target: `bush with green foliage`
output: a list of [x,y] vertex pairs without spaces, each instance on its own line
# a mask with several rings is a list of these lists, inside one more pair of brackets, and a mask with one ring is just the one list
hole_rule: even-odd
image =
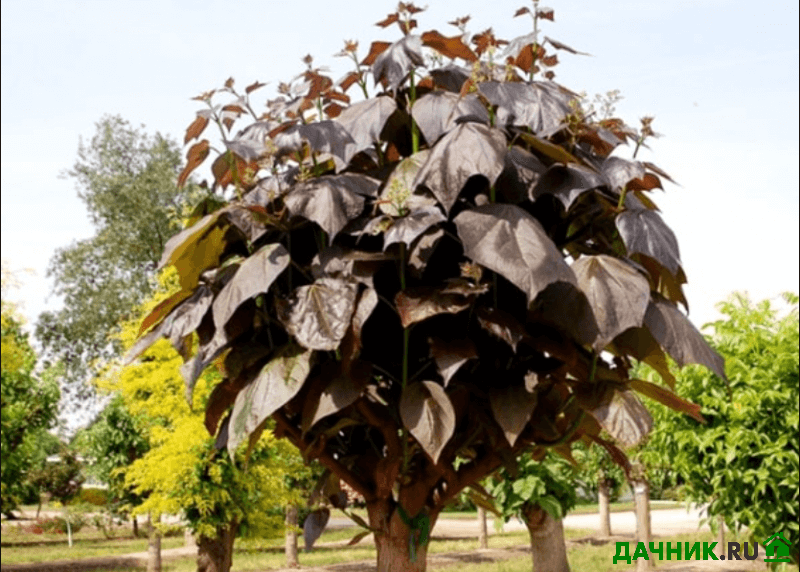
[[762,543],[779,531],[794,545],[793,557],[797,562],[800,543],[798,512],[800,504],[798,463],[800,402],[800,362],[798,346],[798,296],[785,293],[784,299],[791,309],[786,313],[779,312],[766,301],[755,303],[740,293],[718,306],[725,318],[713,323],[712,343],[725,359],[729,384],[700,368],[688,368],[677,374],[677,388],[681,394],[699,404],[705,423],[681,416],[655,404],[652,408],[656,426],[641,454],[647,464],[669,463],[685,482],[684,495],[694,502],[707,503],[707,514],[713,527],[717,515],[722,515],[730,528],[748,527],[752,540]]

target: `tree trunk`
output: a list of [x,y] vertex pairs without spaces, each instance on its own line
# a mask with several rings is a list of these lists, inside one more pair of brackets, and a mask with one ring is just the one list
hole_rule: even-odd
[[723,515],[718,515],[717,520],[718,520],[717,527],[718,525],[717,538],[717,550],[715,551],[718,556],[722,555],[726,555],[725,534],[725,523]]
[[610,496],[610,491],[609,480],[602,476],[599,481],[598,494],[598,498],[600,522],[600,535],[603,537],[607,537],[611,536],[610,516],[610,504],[609,500]]
[[197,572],[229,572],[232,565],[233,547],[238,527],[238,523],[232,522],[229,526],[217,528],[217,535],[213,538],[208,538],[203,536],[199,536],[198,543]]
[[137,517],[135,516],[136,515],[132,516],[132,529],[134,538],[138,538],[139,537],[139,533]]
[[478,513],[479,535],[478,537],[479,541],[479,549],[488,549],[488,538],[487,519],[486,510],[482,507],[478,507]]
[[651,533],[651,525],[649,495],[649,484],[647,480],[643,478],[632,481],[632,486],[634,493],[634,497],[637,526],[637,532],[636,537],[637,543],[644,543],[648,551],[649,561],[642,558],[637,559],[636,564],[636,571],[652,569],[652,556],[649,549],[649,544],[652,540]]
[[285,538],[285,548],[286,566],[293,568],[299,567],[298,556],[298,535],[297,531],[298,523],[298,510],[295,505],[289,504],[286,509],[286,517],[285,521],[287,528]]
[[148,551],[147,572],[161,572],[162,568],[161,555],[161,535],[157,528],[154,526],[151,515],[148,513],[147,521],[148,543]]
[[523,515],[530,535],[533,566],[534,572],[570,572],[566,551],[563,525],[562,520],[555,519],[538,505],[526,505],[523,510]]
[[[425,572],[428,543],[419,542],[419,535],[415,533],[418,541],[413,548],[416,554],[412,555],[410,545],[411,531],[401,518],[395,502],[389,499],[381,499],[374,501],[368,502],[367,507],[370,527],[376,530],[375,537],[375,542],[377,550],[377,572]],[[430,535],[438,515],[438,511],[429,514],[430,522]]]

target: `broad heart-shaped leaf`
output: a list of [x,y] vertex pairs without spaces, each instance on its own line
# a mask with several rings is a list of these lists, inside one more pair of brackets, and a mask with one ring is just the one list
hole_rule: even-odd
[[563,259],[561,254],[542,228],[540,223],[523,209],[514,205],[490,204],[462,212],[454,219],[466,256],[478,263],[500,274],[527,294],[529,305],[548,284],[561,281],[578,286],[572,271]]
[[647,309],[644,320],[644,324],[665,351],[682,367],[689,363],[693,363],[703,365],[723,379],[727,380],[724,369],[724,359],[708,345],[703,336],[679,310],[676,306],[656,293],[652,293],[652,299]]
[[609,182],[612,190],[619,191],[624,188],[631,181],[635,179],[643,179],[646,173],[643,164],[637,161],[631,161],[618,157],[607,157],[603,163],[602,168],[603,175]]
[[570,97],[559,89],[556,85],[545,82],[498,82],[492,81],[479,84],[478,89],[497,109],[497,120],[501,125],[527,126],[531,128],[535,134],[546,136],[557,130],[562,123],[563,118],[572,111],[569,105]]
[[355,367],[348,372],[338,371],[325,387],[321,394],[312,399],[306,401],[302,414],[302,429],[304,434],[310,430],[318,421],[347,407],[356,401],[360,396],[370,380],[371,365],[363,362],[359,362],[360,367]]
[[517,204],[528,199],[535,200],[533,190],[547,168],[537,156],[514,144],[506,153],[504,170],[498,179],[495,186],[497,191],[508,203]]
[[616,226],[629,254],[640,253],[649,256],[657,261],[674,275],[678,273],[681,266],[679,251],[677,240],[673,232],[656,212],[649,210],[637,210],[625,210],[616,217]]
[[476,297],[486,292],[488,287],[484,285],[475,285],[463,279],[453,279],[447,284],[440,287],[423,286],[408,288],[397,293],[395,297],[395,302],[401,321],[402,326],[406,328],[412,324],[442,313],[458,313],[469,307]]
[[344,109],[336,119],[337,123],[341,124],[350,135],[355,143],[354,151],[357,153],[372,146],[374,142],[379,141],[380,135],[388,119],[397,108],[397,104],[393,98],[385,96],[379,96],[352,105]]
[[606,182],[601,175],[585,167],[577,165],[556,165],[551,166],[547,171],[538,181],[532,192],[532,197],[537,198],[544,194],[551,194],[560,200],[567,211],[574,201],[583,193],[589,190],[603,186]]
[[315,222],[328,233],[331,244],[335,236],[352,220],[361,214],[364,204],[364,195],[370,196],[377,192],[379,182],[367,176],[356,174],[344,174],[318,177],[297,185],[284,197],[284,201],[290,212],[304,217]]
[[467,338],[448,341],[441,340],[437,338],[428,339],[430,347],[430,354],[435,360],[438,372],[441,376],[446,388],[452,378],[461,366],[471,359],[478,357],[477,349],[472,341]]
[[212,306],[214,324],[217,329],[223,328],[234,313],[244,301],[269,290],[270,286],[290,263],[290,256],[287,250],[280,244],[268,244],[247,258],[238,269],[231,280],[226,284],[217,296]]
[[446,91],[434,91],[418,99],[412,109],[412,115],[429,145],[433,145],[442,135],[450,131],[460,123],[470,121],[489,124],[489,114],[474,93],[462,97]]
[[608,390],[603,402],[589,411],[605,430],[618,442],[627,448],[637,445],[647,436],[652,428],[653,420],[648,411],[636,397],[632,391],[616,389]]
[[456,418],[454,409],[443,388],[431,380],[409,384],[403,391],[400,402],[400,413],[402,421],[426,453],[437,463],[440,455],[446,444],[454,433]]
[[332,120],[325,120],[308,124],[294,124],[274,136],[273,141],[278,150],[278,155],[294,152],[302,149],[303,141],[307,142],[313,151],[329,153],[333,156],[337,171],[344,169],[355,154],[357,146],[356,142],[342,124]]
[[303,523],[303,531],[304,543],[306,551],[310,551],[316,541],[324,531],[330,517],[330,508],[324,507],[312,511],[308,514]]
[[416,210],[401,218],[394,219],[392,225],[384,234],[384,250],[392,244],[400,242],[405,243],[409,248],[415,239],[434,225],[447,220],[440,210],[437,206],[427,206]]
[[287,331],[305,348],[320,350],[336,350],[347,331],[355,307],[355,303],[358,287],[357,283],[334,278],[322,278],[309,285],[300,287],[295,290],[292,303],[284,320]]
[[420,35],[408,35],[394,43],[378,55],[371,67],[376,84],[385,79],[388,85],[389,90],[395,91],[403,81],[410,71],[419,66],[424,65],[424,58],[422,52],[422,43]]
[[379,207],[383,213],[396,217],[402,216],[409,211],[436,204],[435,200],[429,195],[414,193],[416,177],[422,167],[426,163],[430,153],[430,149],[425,149],[401,160],[387,178],[380,196]]
[[667,357],[655,339],[646,327],[628,329],[615,338],[613,344],[616,353],[625,354],[645,363],[654,369],[674,391],[676,380],[670,369]]
[[139,339],[129,350],[124,359],[125,364],[130,363],[145,351],[161,337],[169,338],[176,351],[181,345],[185,337],[195,331],[211,305],[213,298],[212,290],[207,285],[200,285],[190,297],[178,303],[159,324],[144,336]]
[[441,68],[430,70],[431,77],[435,86],[457,94],[461,92],[463,85],[470,77],[470,71],[451,63]]
[[689,415],[698,421],[704,424],[705,420],[701,414],[701,407],[698,405],[685,400],[669,390],[660,386],[644,380],[634,379],[630,381],[630,387],[634,390],[663,404],[677,411],[685,413]]
[[304,349],[294,344],[289,344],[277,352],[275,357],[263,367],[253,381],[238,394],[232,410],[227,447],[232,457],[240,443],[259,427],[263,421],[284,405],[300,390],[310,371],[313,351]]
[[444,207],[447,214],[449,212],[467,181],[473,175],[484,175],[492,186],[503,170],[506,151],[506,137],[501,130],[477,123],[466,123],[458,126],[438,141],[432,150],[426,162],[418,173],[413,186],[422,184],[428,187]]
[[599,330],[597,338],[592,345],[596,351],[602,350],[614,338],[628,328],[641,327],[650,297],[650,287],[647,278],[630,265],[616,258],[604,254],[594,256],[583,256],[571,265],[581,289],[586,295],[594,313]]
[[479,307],[477,313],[479,323],[482,327],[495,336],[504,341],[516,352],[519,342],[523,340],[527,334],[523,325],[513,316],[501,310],[493,308]]
[[579,287],[569,283],[561,281],[550,284],[539,294],[531,305],[528,319],[537,322],[553,326],[566,333],[581,345],[590,345],[595,343],[599,335],[598,321],[586,295]]
[[218,220],[219,212],[208,214],[193,225],[172,236],[165,245],[164,251],[157,267],[159,270],[169,264],[173,264],[200,240]]
[[512,447],[527,424],[537,404],[537,395],[527,391],[524,385],[511,385],[501,389],[493,389],[490,395],[490,403],[495,419],[502,429],[507,440]]
[[451,59],[460,58],[468,62],[474,62],[478,59],[476,55],[463,41],[461,35],[452,37],[446,37],[434,29],[422,34],[421,39],[423,44],[434,49],[441,54]]

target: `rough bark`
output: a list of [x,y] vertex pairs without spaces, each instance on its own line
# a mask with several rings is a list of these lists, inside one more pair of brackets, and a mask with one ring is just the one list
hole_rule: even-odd
[[600,522],[600,536],[607,537],[611,536],[610,515],[610,491],[609,480],[602,476],[599,481],[598,494],[598,498]]
[[534,572],[570,572],[567,556],[562,519],[556,520],[538,505],[526,505],[523,511],[524,520],[530,535],[533,566]]
[[286,526],[285,547],[286,566],[292,568],[299,567],[298,556],[298,535],[297,531],[298,523],[298,510],[295,505],[289,504],[286,509],[286,517],[285,522]]
[[479,534],[479,549],[488,549],[488,536],[487,519],[486,510],[482,507],[478,507],[478,512]]
[[148,514],[147,522],[148,538],[148,549],[147,572],[161,572],[162,568],[161,555],[161,535],[157,528],[153,524],[151,515]]
[[649,494],[649,484],[646,479],[642,478],[632,481],[632,486],[634,493],[635,510],[637,526],[636,540],[645,544],[648,550],[649,561],[642,558],[636,559],[636,570],[652,570],[652,556],[649,550],[649,545],[652,540],[651,531],[651,524]]
[[[370,527],[375,530],[375,542],[377,550],[377,572],[426,572],[427,543],[418,545],[416,549],[416,557],[412,559],[409,548],[410,529],[403,521],[396,507],[396,503],[390,499],[381,499],[366,503],[367,507]],[[429,514],[432,530],[440,509]]]
[[229,572],[232,565],[233,547],[238,527],[238,523],[235,522],[226,527],[221,527],[217,529],[217,535],[213,538],[209,538],[201,536],[198,541],[197,572]]

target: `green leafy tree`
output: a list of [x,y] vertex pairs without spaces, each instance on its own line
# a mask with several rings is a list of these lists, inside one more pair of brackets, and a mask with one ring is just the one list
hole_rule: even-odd
[[562,518],[576,505],[575,469],[565,458],[548,453],[542,461],[527,457],[521,458],[514,472],[504,468],[497,472],[488,482],[487,490],[494,498],[502,517],[506,522],[513,517],[517,517],[525,523],[530,535],[534,571],[569,572]]
[[34,371],[36,364],[36,355],[23,328],[23,323],[14,304],[6,298],[13,285],[13,276],[3,263],[2,290],[2,307],[0,328],[2,355],[0,359],[0,408],[2,419],[1,441],[2,461],[0,462],[1,510],[6,516],[13,516],[12,512],[26,495],[28,473],[35,467],[42,433],[55,424],[59,397],[58,385],[52,375],[37,375]]
[[51,499],[63,504],[67,504],[79,494],[85,478],[83,471],[83,464],[78,458],[78,453],[66,446],[62,446],[59,456],[59,460],[54,462],[47,462],[33,474],[31,480],[38,490],[48,495]]
[[37,323],[36,334],[48,359],[65,363],[67,383],[62,387],[69,396],[85,397],[91,389],[87,374],[103,361],[118,354],[119,345],[108,340],[121,321],[152,292],[154,269],[166,241],[177,229],[194,186],[179,191],[174,182],[181,162],[178,144],[158,134],[152,136],[118,116],[104,116],[96,125],[96,133],[88,144],[80,142],[76,164],[64,174],[75,181],[78,193],[96,230],[95,235],[58,250],[50,262],[48,276],[54,278],[56,294],[63,297],[63,309],[52,312],[44,312]]
[[755,304],[742,294],[737,294],[718,306],[725,318],[713,323],[712,343],[725,358],[729,384],[698,368],[687,369],[676,375],[679,392],[700,405],[705,425],[657,406],[653,408],[655,428],[642,454],[646,462],[657,464],[669,461],[684,481],[687,499],[707,505],[707,514],[713,527],[719,515],[732,530],[747,527],[752,540],[761,543],[780,531],[794,546],[792,557],[797,563],[800,538],[798,531],[798,481],[798,434],[800,371],[798,351],[798,297],[792,293],[783,295],[791,310],[783,316],[767,300]]
[[[181,361],[179,354],[165,341],[160,341],[144,353],[138,361],[125,367],[110,367],[98,381],[102,388],[118,391],[126,410],[149,444],[149,448],[127,465],[117,468],[124,477],[124,485],[142,501],[133,509],[133,514],[146,514],[157,520],[161,515],[183,514],[198,538],[198,570],[202,572],[227,572],[232,564],[233,545],[237,536],[268,536],[283,532],[282,509],[289,502],[298,502],[295,492],[287,488],[284,474],[302,474],[302,460],[293,447],[284,441],[278,441],[270,430],[263,430],[249,448],[236,452],[237,466],[230,457],[214,447],[215,439],[207,432],[208,415],[202,414],[220,374],[210,371],[199,379],[194,396],[197,409],[186,402],[183,380],[179,372]],[[145,306],[148,311],[170,299],[170,286],[175,285],[174,273],[167,273],[162,279],[162,287]],[[130,320],[122,325],[121,338],[123,345],[132,344],[139,328]]]
[[[670,353],[680,364],[699,363],[724,376],[723,363],[681,311],[683,275],[676,239],[648,194],[670,178],[659,167],[611,153],[628,141],[636,152],[653,133],[649,117],[638,131],[617,118],[598,119],[584,113],[574,93],[552,82],[555,50],[576,51],[555,40],[539,40],[538,27],[553,11],[535,6],[518,11],[533,16],[533,31],[505,43],[488,30],[464,43],[466,19],[455,21],[461,32],[451,38],[435,30],[414,34],[421,9],[403,2],[379,26],[399,25],[402,35],[395,43],[375,42],[361,59],[356,42],[346,42],[342,55],[354,61],[354,71],[337,84],[306,58],[306,70],[262,111],[254,111],[250,96],[263,85],[257,82],[239,90],[231,77],[223,87],[196,97],[204,106],[187,130],[187,162],[179,183],[209,159],[218,199],[226,201],[170,239],[159,264],[177,268],[181,290],[147,316],[131,358],[163,336],[179,349],[196,339],[197,351],[185,352],[184,379],[190,396],[202,371],[222,360],[223,373],[207,403],[207,427],[232,454],[270,422],[307,457],[319,461],[364,497],[377,548],[379,572],[418,572],[425,569],[426,541],[443,507],[461,491],[531,447],[538,459],[547,448],[583,438],[602,445],[622,464],[625,453],[599,434],[602,428],[624,448],[638,443],[650,430],[651,419],[635,392],[655,393],[677,408],[683,404],[667,389],[642,383],[633,388],[628,372],[636,359],[660,365]],[[218,153],[204,135],[210,125],[222,138]],[[346,91],[357,84],[366,99],[354,103]],[[427,65],[424,50],[437,54]],[[369,74],[378,92],[369,94]]]

